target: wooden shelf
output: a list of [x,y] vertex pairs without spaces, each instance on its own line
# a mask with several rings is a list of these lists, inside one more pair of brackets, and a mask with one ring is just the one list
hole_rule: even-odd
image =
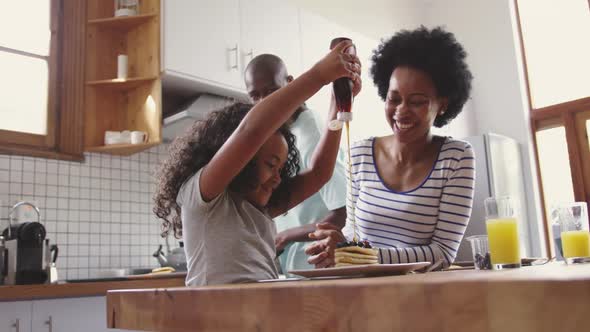
[[85,83],[89,86],[102,87],[116,90],[125,91],[133,89],[139,87],[145,83],[153,81],[159,78],[156,75],[151,77],[143,77],[123,79],[111,79],[105,80],[89,81]]
[[90,25],[95,25],[102,28],[106,28],[126,31],[134,28],[143,24],[156,17],[158,14],[143,14],[139,15],[122,17],[114,17],[101,19],[97,19],[89,20],[88,23]]
[[106,153],[114,155],[128,156],[145,150],[160,144],[159,142],[147,142],[149,143],[135,144],[116,144],[103,146],[91,147],[86,147],[85,152]]
[[[140,10],[137,16],[114,17],[113,1],[99,0],[85,0],[87,10],[85,22],[86,28],[85,53],[86,54],[84,92],[84,151],[126,156],[146,150],[162,143],[162,111],[160,59],[160,35],[161,31],[160,20],[161,0],[139,0]],[[135,130],[147,133],[150,141],[144,144],[104,145],[104,132],[113,131]],[[117,57],[120,53],[128,56],[128,79],[117,79]]]

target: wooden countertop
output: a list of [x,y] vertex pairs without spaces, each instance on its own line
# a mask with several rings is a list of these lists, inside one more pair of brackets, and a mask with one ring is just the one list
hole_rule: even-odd
[[566,266],[561,263],[553,263],[542,266],[524,267],[520,269],[499,271],[459,271],[370,278],[300,281],[150,290],[131,290],[109,291],[107,297],[108,327],[113,328],[159,331],[363,331],[458,331],[497,332],[590,331],[590,319],[587,312],[590,307],[590,265]]
[[109,290],[133,289],[167,288],[174,287],[183,287],[185,280],[185,274],[176,274],[169,277],[147,278],[139,278],[122,281],[89,282],[77,283],[44,284],[32,285],[0,286],[0,301],[12,301],[55,298],[79,297],[94,296],[105,296]]

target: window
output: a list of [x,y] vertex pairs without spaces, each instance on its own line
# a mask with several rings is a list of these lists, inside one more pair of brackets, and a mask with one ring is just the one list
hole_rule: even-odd
[[8,1],[0,13],[0,71],[4,77],[0,83],[1,102],[0,107],[0,128],[5,139],[10,137],[18,143],[28,143],[32,145],[41,145],[50,146],[53,140],[54,133],[48,121],[53,118],[52,114],[55,110],[55,77],[49,77],[56,72],[49,69],[57,64],[58,48],[51,46],[57,44],[57,29],[52,29],[53,14],[50,0],[44,0],[36,4],[34,10],[30,10],[28,1]]
[[0,152],[74,160],[80,160],[82,156],[82,128],[83,64],[83,43],[85,31],[86,1],[70,0],[39,0],[33,5],[25,1],[10,1],[5,3],[0,13],[0,70],[2,77],[0,84]]
[[574,196],[573,183],[571,177],[571,167],[567,149],[562,148],[567,146],[566,132],[563,126],[543,129],[536,131],[536,138],[538,149],[538,158],[541,178],[544,191],[544,196],[546,204],[546,215],[551,215],[549,210],[551,205],[559,202],[570,202],[575,200]]
[[[553,204],[566,201],[585,201],[590,205],[590,151],[588,122],[590,121],[590,86],[588,82],[590,75],[590,0],[578,0],[557,1],[549,0],[515,0],[528,87],[531,121],[535,143],[544,208],[546,215]],[[549,247],[554,248],[549,236],[546,241]],[[550,235],[550,228],[546,221],[546,234]]]

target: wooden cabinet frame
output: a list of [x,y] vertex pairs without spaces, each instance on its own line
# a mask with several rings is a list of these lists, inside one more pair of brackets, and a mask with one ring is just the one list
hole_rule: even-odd
[[84,65],[83,60],[86,13],[86,1],[72,0],[51,0],[51,39],[49,61],[47,135],[39,135],[0,130],[0,153],[15,154],[69,160],[83,160],[83,109]]

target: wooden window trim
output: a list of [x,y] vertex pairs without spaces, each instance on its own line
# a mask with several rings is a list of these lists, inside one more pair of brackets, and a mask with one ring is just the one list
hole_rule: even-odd
[[[539,161],[538,147],[536,136],[537,131],[557,126],[565,126],[568,151],[575,201],[586,201],[590,207],[590,148],[584,127],[585,123],[580,119],[580,115],[590,113],[590,96],[583,98],[554,105],[538,108],[533,107],[530,81],[528,75],[527,59],[522,34],[522,30],[518,0],[513,0],[516,19],[516,24],[518,31],[519,45],[523,62],[524,78],[530,118],[531,130],[537,174],[537,181],[540,191],[543,225],[545,232],[545,242],[548,255],[552,256],[552,240],[547,218],[544,191],[541,176]],[[590,12],[590,0],[588,0],[588,8]]]
[[52,38],[50,43],[48,94],[47,135],[39,135],[0,130],[0,153],[79,161],[83,161],[83,123],[84,70],[86,22],[86,1],[72,0],[51,0],[51,16],[50,25]]
[[586,128],[586,122],[590,120],[590,106],[584,111],[578,112],[574,115],[577,134],[578,144],[579,149],[580,147],[580,156],[581,168],[580,172],[583,174],[583,178],[585,191],[583,194],[586,202],[590,205],[590,141],[588,136],[588,132]]
[[585,111],[590,109],[590,97],[589,97],[579,99],[541,108],[533,109],[531,111],[531,118],[536,121],[553,118],[557,118],[565,113],[572,114]]
[[562,113],[562,118],[564,123],[566,134],[568,152],[570,160],[570,164],[572,180],[573,183],[574,197],[576,201],[587,201],[583,170],[582,149],[578,141],[579,134],[576,124],[573,112],[568,112],[566,113]]

